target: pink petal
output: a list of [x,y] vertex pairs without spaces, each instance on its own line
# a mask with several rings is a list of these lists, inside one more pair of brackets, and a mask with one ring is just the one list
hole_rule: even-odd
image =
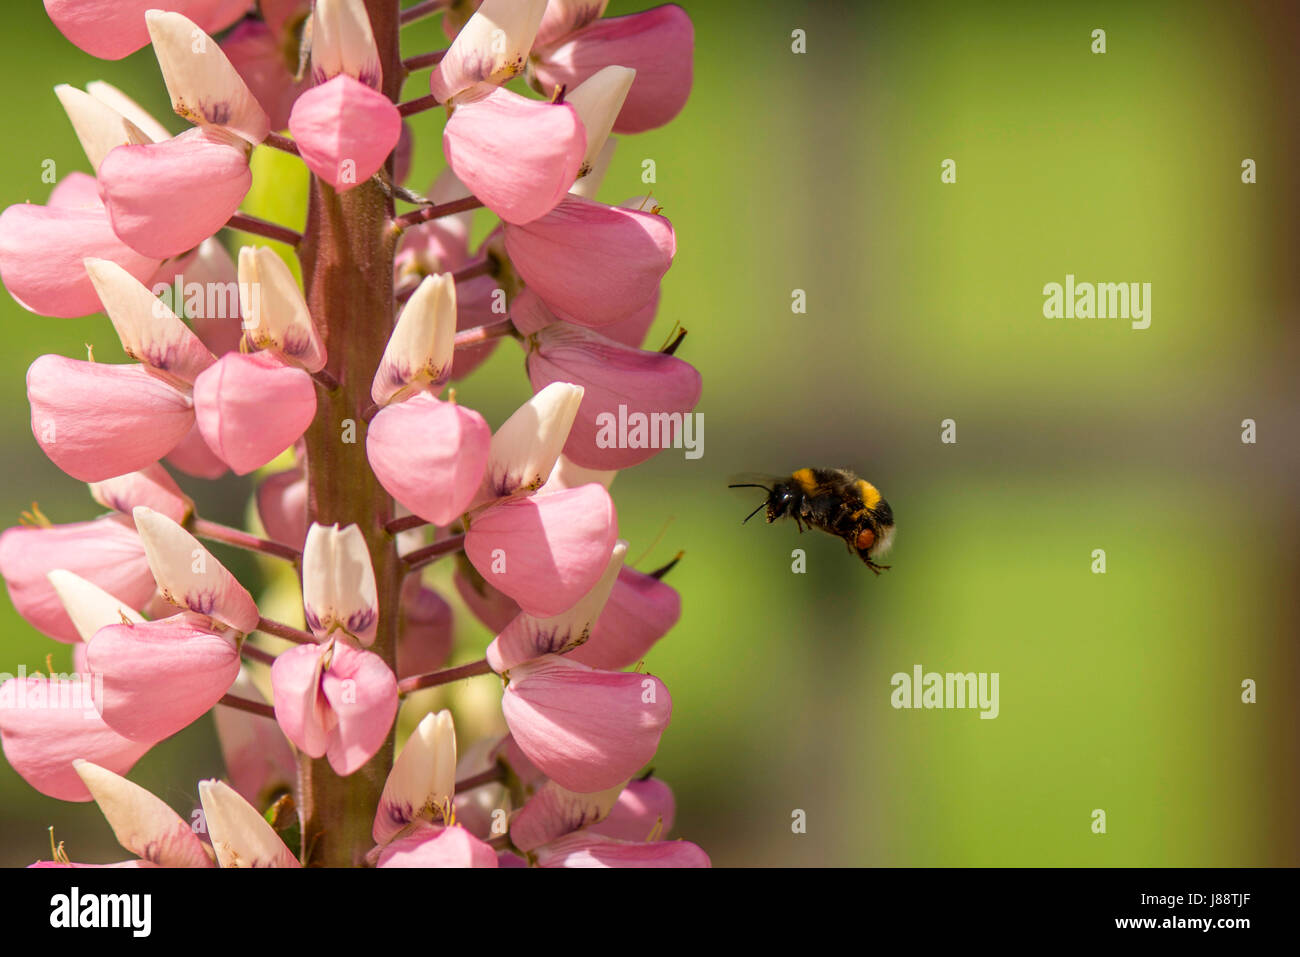
[[[185,313],[195,333],[209,350],[217,357],[238,349],[243,336],[242,317],[237,295],[226,298],[206,295],[207,290],[221,289],[225,290],[238,289],[232,284],[239,281],[234,260],[217,238],[211,238],[200,244],[193,257],[185,264],[180,276],[182,287],[178,296],[171,278],[165,282],[173,288],[173,303],[178,299],[185,303]],[[204,291],[204,295],[187,296],[185,289]]]
[[534,42],[534,48],[542,49],[599,19],[604,13],[609,0],[549,0]]
[[11,679],[0,685],[0,741],[9,764],[32,786],[45,795],[67,801],[88,801],[92,797],[71,763],[76,759],[83,758],[118,774],[125,774],[150,747],[151,743],[133,741],[112,730],[100,717],[92,700],[92,682],[31,676]]
[[82,263],[87,257],[113,260],[142,282],[149,279],[158,268],[160,257],[145,256],[126,245],[113,230],[107,212],[96,197],[95,205],[71,205],[72,201],[85,199],[80,184],[62,196],[70,205],[54,205],[55,196],[64,187],[85,174],[73,173],[53,192],[49,207],[23,203],[9,207],[0,216],[0,277],[10,293],[26,310],[60,318],[86,316],[99,312],[102,306]]
[[228,470],[228,466],[213,453],[195,423],[166,457],[166,461],[184,473],[198,478],[213,479],[223,476]]
[[161,258],[195,247],[223,227],[242,202],[252,183],[246,143],[219,128],[193,128],[163,142],[119,147],[111,151],[98,169],[101,192],[115,232],[127,245],[141,253]]
[[272,130],[284,130],[288,125],[290,113],[297,96],[310,87],[310,81],[306,78],[299,82],[294,79],[296,68],[296,50],[293,51],[295,61],[291,68],[283,41],[266,23],[246,18],[220,42],[221,48],[267,114]]
[[545,496],[506,500],[490,507],[473,519],[466,538],[465,553],[487,582],[515,600],[523,611],[541,619],[561,613],[576,604],[596,583],[606,567],[617,536],[617,517],[607,490],[595,483]]
[[88,643],[87,660],[92,672],[103,675],[101,710],[105,723],[127,738],[152,744],[180,731],[210,710],[229,689],[239,673],[240,659],[233,639],[202,628],[196,618],[185,614],[137,625],[111,625],[100,629]]
[[90,485],[91,493],[95,500],[107,508],[129,515],[136,506],[146,506],[165,515],[175,521],[183,524],[193,512],[194,506],[193,500],[183,493],[163,467],[155,463],[141,470]]
[[605,819],[591,826],[586,832],[620,840],[639,842],[648,840],[651,834],[662,837],[670,833],[675,820],[675,799],[669,786],[655,777],[631,782],[624,788],[613,808]]
[[259,517],[269,537],[274,540],[298,549],[302,549],[307,533],[307,481],[301,469],[294,468],[268,476],[258,487],[256,494],[256,502]]
[[445,664],[451,652],[453,639],[451,607],[436,591],[420,584],[418,576],[408,576],[403,583],[401,595],[401,614],[397,651],[397,675],[403,677],[427,673],[437,670]]
[[562,787],[585,794],[610,788],[632,776],[653,757],[671,714],[671,698],[660,680],[646,674],[598,671],[557,656],[546,656],[512,670],[501,702],[504,717],[518,746],[544,773]]
[[520,850],[527,852],[569,833],[594,824],[607,816],[615,805],[622,787],[621,783],[607,790],[590,794],[581,794],[563,789],[553,781],[548,781],[529,797],[524,805],[511,819],[509,830],[511,844]]
[[497,852],[461,827],[441,827],[425,824],[416,828],[409,836],[396,840],[385,846],[378,859],[377,867],[439,868],[497,867]]
[[547,213],[564,197],[578,175],[586,148],[586,134],[575,110],[571,105],[531,100],[504,89],[495,88],[481,97],[457,106],[444,127],[443,144],[448,163],[457,177],[490,209],[510,223],[527,223]]
[[[257,806],[264,806],[276,792],[293,789],[297,781],[297,759],[287,739],[273,720],[233,707],[218,705],[213,712],[218,737],[230,784],[244,799]],[[260,702],[264,699],[250,678],[242,673],[231,688],[231,693],[246,699]]]
[[669,4],[631,15],[598,20],[549,49],[535,51],[531,66],[535,87],[547,92],[560,83],[571,89],[602,68],[614,63],[636,70],[636,78],[614,126],[616,133],[636,133],[662,126],[677,116],[688,98],[692,83],[694,31],[690,18],[681,7]]
[[[698,403],[702,387],[702,376],[689,364],[671,355],[626,347],[589,330],[557,324],[537,333],[537,347],[528,354],[528,372],[535,391],[558,381],[582,385],[585,391],[563,453],[578,466],[606,470],[619,470],[645,462],[665,447],[685,447],[685,418]],[[692,426],[693,442],[703,438],[694,434],[698,424]]]
[[316,413],[316,392],[311,377],[300,369],[282,365],[271,355],[228,353],[200,375],[194,384],[194,399],[197,424],[209,447],[238,474],[247,474],[268,463],[298,439],[310,424]]
[[90,0],[44,0],[45,11],[63,35],[82,50],[101,59],[118,60],[148,44],[150,39],[145,23],[145,11],[156,8],[184,13],[209,35],[222,30],[241,18],[249,6],[248,0]]
[[537,850],[536,858],[539,868],[605,868],[624,867],[647,868],[701,868],[712,866],[708,856],[698,845],[685,841],[662,841],[646,843],[622,842],[588,832],[582,832],[562,838]]
[[469,408],[437,399],[425,392],[380,410],[368,427],[366,442],[368,460],[378,480],[394,498],[413,513],[436,525],[446,526],[459,517],[469,505],[482,482],[492,435],[482,416]]
[[37,442],[55,464],[72,477],[88,482],[100,481],[147,467],[169,452],[189,430],[194,416],[189,398],[141,365],[113,365],[75,360],[47,354],[35,360],[27,372],[27,388],[31,409],[31,428]]
[[111,516],[91,521],[48,527],[13,527],[0,534],[0,567],[14,608],[31,626],[62,642],[79,642],[81,638],[46,575],[53,569],[66,569],[86,579],[133,608],[143,607],[157,590],[142,543],[130,518]]
[[398,708],[398,692],[394,674],[378,655],[336,642],[333,658],[322,678],[322,691],[338,721],[330,737],[326,757],[336,773],[346,776],[363,766],[382,746],[392,726]]
[[657,214],[606,205],[569,195],[548,214],[525,225],[505,225],[505,246],[518,273],[558,318],[591,327],[624,319],[638,312],[652,299],[675,254],[675,237],[669,220]]
[[453,579],[457,592],[475,617],[494,633],[498,633],[510,623],[520,612],[518,604],[487,582],[481,574],[461,555],[458,559]]
[[297,748],[313,758],[323,757],[327,749],[329,734],[336,721],[319,689],[327,646],[303,644],[280,653],[272,665],[271,674],[276,721],[286,736]]
[[660,299],[660,290],[657,289],[651,300],[630,316],[626,318],[600,327],[600,335],[633,348],[641,348],[644,344],[645,338],[655,319]]
[[642,660],[654,644],[676,624],[681,615],[681,599],[677,591],[660,580],[625,566],[620,571],[612,592],[587,642],[570,652],[567,657],[594,668],[613,670],[625,668]]
[[303,93],[294,104],[289,121],[289,128],[307,166],[318,176],[339,191],[345,191],[367,180],[382,167],[400,138],[402,121],[396,107],[386,96],[346,74],[342,74]]

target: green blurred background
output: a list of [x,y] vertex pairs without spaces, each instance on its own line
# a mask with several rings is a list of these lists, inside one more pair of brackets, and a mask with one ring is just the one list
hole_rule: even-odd
[[[619,476],[613,488],[623,533],[647,570],[686,550],[669,581],[683,593],[684,619],[646,660],[672,691],[675,713],[653,766],[678,794],[678,827],[724,865],[1276,865],[1297,863],[1297,655],[1296,366],[1297,146],[1296,8],[1283,3],[1015,4],[709,3],[684,3],[696,23],[695,91],[683,114],[665,129],[622,139],[600,197],[613,203],[642,192],[642,159],[656,160],[655,195],[676,227],[679,249],[648,344],[656,348],[676,321],[691,332],[679,353],[704,373],[705,456],[693,462],[674,450]],[[50,88],[107,78],[177,129],[149,50],[116,64],[96,61],[71,47],[33,3],[7,6],[0,77],[8,91],[0,202],[45,201],[40,162],[53,157],[61,174],[88,166]],[[114,360],[115,336],[103,316],[70,321],[32,316],[4,296],[0,376],[4,524],[35,500],[56,523],[97,513],[86,492],[45,460],[28,430],[23,370],[45,351]],[[802,465],[851,466],[882,488],[899,518],[893,569],[877,580],[830,537],[739,521],[757,500],[724,488],[733,472],[786,472]],[[96,808],[44,799],[0,762],[0,863],[24,864],[47,854],[50,823],[77,861],[122,857]],[[1137,332],[1121,321],[1044,319],[1042,287],[1070,273],[1082,281],[1152,283],[1152,326]],[[890,675],[924,670],[1000,673],[1001,714],[892,709]],[[222,773],[208,718],[147,754],[131,775],[188,816],[196,778]],[[458,392],[496,426],[529,394],[518,349],[508,342]],[[0,601],[0,670],[70,665],[68,653],[29,628]],[[183,482],[209,518],[242,521],[252,481]],[[438,113],[417,116],[414,187],[424,188],[441,167]],[[465,733],[495,711],[490,678],[459,699]],[[434,21],[405,31],[405,54],[445,45]],[[488,635],[462,619],[457,660],[479,657]],[[245,556],[217,550],[248,583],[265,573]],[[1258,681],[1258,704],[1240,702],[1242,679]],[[1242,444],[1240,422],[1257,420],[1258,444]],[[791,314],[793,289],[807,290],[808,314]],[[790,572],[794,547],[807,550],[807,574]],[[1258,163],[1258,184],[1240,182],[1245,157]],[[957,422],[957,444],[940,443],[940,422]],[[1106,549],[1108,573],[1091,574],[1094,548]],[[1107,30],[1107,53],[1089,52],[1095,28]],[[1107,811],[1107,834],[1090,831],[1094,808]],[[940,164],[955,159],[957,183],[940,183]],[[806,30],[807,53],[791,53],[793,29]],[[791,833],[794,810],[807,812],[807,833]],[[650,5],[614,1],[613,15]],[[407,95],[428,91],[417,73]]]

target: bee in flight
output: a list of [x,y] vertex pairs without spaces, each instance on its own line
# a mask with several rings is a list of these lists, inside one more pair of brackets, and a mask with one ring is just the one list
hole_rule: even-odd
[[731,488],[761,488],[768,492],[768,498],[746,517],[746,522],[765,507],[768,524],[788,515],[794,519],[801,533],[806,525],[842,538],[851,553],[855,554],[876,574],[890,567],[876,563],[892,546],[895,529],[892,509],[875,487],[849,470],[801,468],[788,477],[764,477],[765,484],[753,481],[730,484]]

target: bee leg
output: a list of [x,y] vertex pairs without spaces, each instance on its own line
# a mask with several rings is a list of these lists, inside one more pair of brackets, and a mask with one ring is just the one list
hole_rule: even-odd
[[878,576],[882,570],[889,570],[892,566],[880,565],[865,557],[864,559],[865,564],[872,570],[874,574]]

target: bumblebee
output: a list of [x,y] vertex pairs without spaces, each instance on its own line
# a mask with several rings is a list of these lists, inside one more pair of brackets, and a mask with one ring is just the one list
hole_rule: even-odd
[[765,484],[750,482],[731,484],[731,488],[761,488],[768,492],[767,499],[749,514],[742,524],[764,509],[769,524],[786,515],[793,518],[802,534],[805,524],[844,539],[850,553],[857,555],[875,574],[890,567],[876,563],[892,546],[895,529],[892,509],[875,487],[849,470],[801,468],[787,478],[770,477]]

